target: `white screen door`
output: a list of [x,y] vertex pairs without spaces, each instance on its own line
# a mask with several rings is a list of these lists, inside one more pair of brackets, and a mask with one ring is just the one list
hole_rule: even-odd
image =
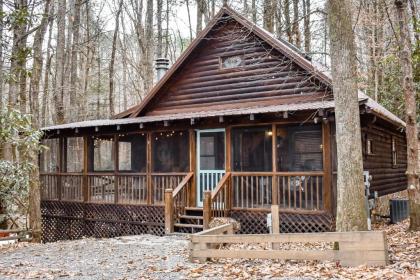
[[213,190],[225,173],[225,129],[213,129],[209,130],[197,130],[197,171],[198,175],[197,186],[197,206],[202,207],[203,205],[204,191]]

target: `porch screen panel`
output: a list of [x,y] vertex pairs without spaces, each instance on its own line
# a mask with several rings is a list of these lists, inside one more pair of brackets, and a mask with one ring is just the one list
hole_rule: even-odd
[[189,168],[189,140],[188,132],[184,131],[169,131],[165,132],[158,132],[152,134],[152,167],[153,172],[187,172]]
[[114,140],[113,136],[95,136],[90,139],[89,144],[89,171],[95,171],[99,172],[104,171],[113,171],[115,163],[115,150]]
[[272,133],[271,126],[259,126],[255,127],[245,127],[232,129],[232,137],[231,141],[232,145],[232,170],[238,172],[255,172],[255,174],[239,175],[233,176],[232,192],[233,200],[233,207],[238,208],[269,208],[272,201],[272,187],[271,189],[272,180],[271,176],[259,174],[257,172],[267,172],[272,171]]
[[[281,172],[315,172],[323,170],[323,157],[322,134],[322,129],[321,125],[295,125],[291,126],[277,126],[277,158],[278,170]],[[302,173],[302,175],[283,175],[278,177],[279,195],[279,200],[280,207],[285,208],[313,210],[318,210],[323,208],[323,176],[316,173]]]
[[240,171],[255,172],[272,171],[272,134],[271,127],[263,126],[256,127],[250,127],[236,128],[232,129],[232,157],[233,163],[232,165],[233,171]]
[[322,130],[321,125],[296,125],[287,127],[281,126],[277,126],[277,156],[278,154],[277,162],[279,171],[323,171],[323,163]]
[[147,152],[146,147],[146,143],[147,139],[145,134],[130,134],[128,135],[123,135],[118,138],[118,152],[119,156],[118,161],[119,171],[126,172],[137,172],[142,173],[146,172],[146,154]]
[[58,172],[59,170],[59,138],[54,138],[50,139],[46,139],[42,140],[42,145],[46,147],[42,151],[40,157],[40,171],[43,172]]
[[65,169],[66,172],[83,172],[83,154],[84,144],[83,137],[68,137],[70,138],[65,138],[65,148],[66,152]]

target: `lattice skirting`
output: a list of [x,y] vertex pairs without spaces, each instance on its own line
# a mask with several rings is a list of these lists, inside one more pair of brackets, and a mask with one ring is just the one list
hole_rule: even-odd
[[84,237],[91,237],[104,238],[128,235],[145,234],[164,235],[164,206],[128,205],[101,204],[74,202],[52,201],[41,201],[42,223],[42,227],[43,231],[42,236],[44,242],[52,242],[60,240],[77,239]]
[[[285,233],[308,232],[318,232],[335,231],[335,221],[333,216],[328,213],[307,214],[295,213],[282,213],[280,210],[280,232]],[[267,215],[270,211],[257,211],[235,210],[231,210],[230,216],[241,223],[241,228],[240,233],[245,234],[258,234],[269,233],[269,229],[267,227]]]

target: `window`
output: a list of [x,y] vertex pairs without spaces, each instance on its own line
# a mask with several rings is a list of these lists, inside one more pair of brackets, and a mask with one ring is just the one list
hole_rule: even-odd
[[42,151],[40,157],[40,171],[43,172],[58,172],[59,170],[59,162],[58,158],[59,152],[59,138],[56,138],[52,139],[46,139],[42,140],[42,145],[46,147]]
[[147,138],[145,134],[131,134],[129,135],[123,135],[118,138],[118,161],[119,171],[128,172],[146,172],[146,165],[147,157],[146,159],[147,149]]
[[90,153],[89,160],[89,171],[113,171],[115,162],[115,154],[114,149],[115,149],[113,136],[100,136],[98,137],[92,137],[89,142],[89,149]]
[[257,127],[236,128],[232,129],[232,158],[233,162],[232,167],[234,171],[272,171],[272,134],[271,127],[261,126]]
[[65,161],[64,168],[66,172],[83,172],[83,150],[84,142],[82,137],[68,137],[70,138],[65,138],[65,157],[66,155]]
[[321,125],[296,125],[294,126],[279,126],[277,129],[277,162],[279,171],[321,171],[323,168],[323,157],[322,134],[322,130]]
[[373,151],[373,143],[372,139],[367,139],[366,146],[366,151],[368,155],[372,155],[374,154]]
[[221,59],[221,68],[224,69],[230,69],[239,67],[243,65],[243,57],[239,55],[235,56],[223,57]]
[[187,172],[189,167],[189,148],[188,133],[184,131],[169,131],[165,132],[158,132],[152,134],[152,168],[153,172]]
[[397,164],[397,147],[396,140],[393,136],[392,139],[392,165],[395,167]]

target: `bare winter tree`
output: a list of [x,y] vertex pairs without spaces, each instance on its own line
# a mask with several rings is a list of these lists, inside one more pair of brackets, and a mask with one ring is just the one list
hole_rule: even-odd
[[401,71],[401,81],[405,99],[406,121],[407,155],[407,166],[408,192],[410,208],[410,230],[420,230],[420,187],[418,170],[418,138],[416,120],[416,102],[415,97],[416,93],[413,80],[412,55],[408,17],[407,0],[397,0],[394,2],[398,20],[399,36],[399,56]]
[[56,47],[55,68],[54,95],[55,111],[56,119],[56,123],[62,124],[65,120],[64,95],[65,55],[65,38],[66,16],[66,0],[62,0],[57,2],[57,43]]
[[351,9],[348,1],[333,0],[329,0],[328,5],[332,74],[335,105],[336,132],[337,148],[337,157],[338,163],[337,170],[338,174],[337,179],[337,208],[336,227],[337,231],[354,231],[367,229],[367,215],[364,203],[365,196],[364,192],[362,152],[357,80],[356,48],[354,34],[352,28],[352,18]]

